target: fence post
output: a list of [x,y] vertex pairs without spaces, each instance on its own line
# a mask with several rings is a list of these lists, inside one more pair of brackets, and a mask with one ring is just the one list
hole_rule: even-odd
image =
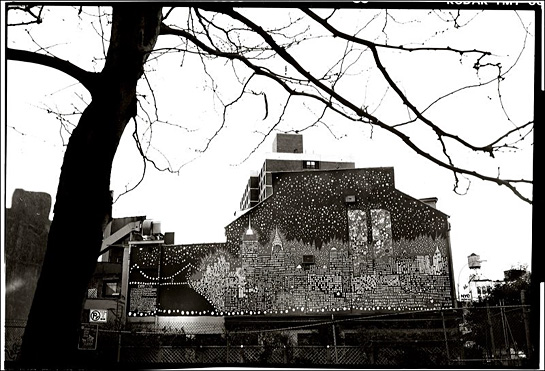
[[441,310],[442,323],[443,327],[444,336],[445,342],[446,352],[447,358],[450,365],[450,354],[449,350],[447,333],[446,328],[444,314],[443,310]]
[[230,351],[229,338],[229,334],[226,330],[226,363],[229,363],[229,355]]
[[160,345],[158,348],[157,354],[157,358],[156,362],[161,363],[163,359],[163,348],[164,350],[163,346]]
[[526,342],[528,355],[527,359],[531,359],[532,355],[532,342],[530,332],[530,325],[528,313],[528,310],[526,306],[526,290],[521,290],[521,300],[523,316],[524,324],[525,328]]
[[494,334],[492,324],[491,315],[488,301],[486,304],[487,316],[487,320],[489,328],[490,335],[491,341],[491,346],[492,358],[494,358],[496,353],[495,346]]
[[121,347],[122,341],[121,337],[122,335],[121,330],[118,330],[118,339],[117,356],[117,363],[120,363],[121,357]]
[[371,365],[375,365],[375,343],[372,339],[371,342],[371,347],[370,354],[370,358],[369,360]]
[[[504,344],[505,350],[507,353],[505,354],[510,354],[510,346],[508,334],[506,326],[506,322],[507,320],[505,316],[504,301],[500,299],[500,311],[502,326],[503,335],[504,339]],[[501,352],[503,355],[503,350]]]
[[335,360],[335,364],[338,364],[337,345],[336,338],[336,331],[334,321],[334,316],[332,313],[332,322],[333,340],[334,350]]

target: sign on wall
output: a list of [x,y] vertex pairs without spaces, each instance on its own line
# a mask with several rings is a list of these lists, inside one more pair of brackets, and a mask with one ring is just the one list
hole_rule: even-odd
[[159,243],[139,244],[135,242],[131,249],[130,256],[128,304],[128,316],[151,316],[156,314],[157,306],[157,299],[159,280],[159,266],[161,249]]
[[98,330],[98,325],[94,324],[90,324],[82,323],[80,326],[78,345],[78,349],[83,350],[96,350],[97,346]]
[[92,323],[106,323],[107,321],[107,317],[108,311],[105,309],[91,309],[90,311],[89,318],[89,322]]

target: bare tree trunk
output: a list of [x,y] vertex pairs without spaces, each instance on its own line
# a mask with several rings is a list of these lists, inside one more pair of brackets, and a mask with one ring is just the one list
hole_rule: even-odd
[[104,70],[98,75],[92,89],[92,102],[85,110],[68,143],[62,167],[45,258],[23,338],[20,361],[25,365],[47,366],[72,365],[77,363],[78,332],[83,302],[86,296],[88,283],[94,271],[103,235],[103,228],[111,216],[110,174],[113,160],[122,134],[129,120],[137,114],[136,84],[143,73],[143,66],[157,39],[161,21],[161,7],[152,4],[114,5],[111,39]]

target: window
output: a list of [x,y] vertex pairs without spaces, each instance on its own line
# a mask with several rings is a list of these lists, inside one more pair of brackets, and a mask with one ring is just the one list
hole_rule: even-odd
[[304,161],[303,164],[303,168],[306,169],[319,169],[319,162],[315,161]]
[[311,266],[315,264],[314,255],[303,255],[302,263],[301,264],[304,270],[309,270]]
[[103,287],[103,297],[119,296],[120,294],[120,286],[118,282],[116,281],[105,281]]
[[109,256],[108,261],[112,263],[122,263],[123,261],[123,250],[122,248],[120,249],[111,249],[109,252]]
[[375,257],[393,256],[392,248],[393,244],[391,221],[391,216],[389,210],[379,209],[373,209],[370,211],[372,224],[372,231],[374,254]]
[[97,298],[97,289],[95,288],[89,288],[88,290],[87,297],[90,298]]

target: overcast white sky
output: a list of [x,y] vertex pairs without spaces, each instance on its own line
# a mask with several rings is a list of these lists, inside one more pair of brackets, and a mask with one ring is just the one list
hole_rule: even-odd
[[[306,151],[354,161],[357,167],[394,167],[396,188],[416,198],[438,197],[437,207],[450,217],[455,280],[468,277],[467,256],[476,252],[483,260],[483,273],[491,279],[503,279],[503,271],[518,263],[530,264],[532,243],[532,206],[520,200],[506,188],[472,178],[469,192],[464,196],[453,193],[454,179],[452,174],[417,156],[396,139],[377,129],[372,132],[368,126],[347,125],[330,115],[327,122],[340,139],[335,139],[323,125],[303,132]],[[175,232],[175,243],[225,242],[224,228],[233,218],[250,171],[259,169],[267,152],[271,152],[272,136],[245,162],[240,163],[251,151],[260,137],[254,130],[263,130],[278,118],[280,100],[274,90],[268,90],[270,116],[265,121],[262,97],[251,97],[229,113],[227,125],[207,152],[181,169],[179,175],[157,172],[149,166],[145,179],[137,189],[119,199],[114,206],[114,217],[142,215],[161,222],[163,232]],[[6,181],[6,207],[11,207],[11,195],[16,188],[55,194],[64,150],[57,119],[44,111],[45,107],[67,110],[72,103],[78,106],[89,99],[81,87],[75,86],[72,79],[48,68],[17,62],[7,62]],[[177,166],[194,158],[194,148],[203,148],[203,140],[220,126],[221,105],[213,101],[201,74],[196,74],[189,59],[180,69],[180,55],[174,55],[152,65],[158,70],[150,75],[157,87],[156,93],[165,117],[186,127],[201,127],[199,131],[188,133],[163,126],[154,129],[154,144]],[[512,63],[521,52],[524,39],[528,37],[524,51],[502,88],[503,103],[512,121],[520,125],[533,119],[533,12],[487,11],[476,14],[475,26],[460,29],[456,39],[441,40],[441,35],[436,36],[436,46],[443,42],[469,49],[479,48],[510,56],[505,62]],[[462,65],[458,57],[429,60],[411,56],[409,60],[400,58],[407,55],[384,53],[384,61],[392,75],[422,108],[435,97],[466,81],[457,71]],[[471,95],[452,98],[430,110],[429,115],[454,127],[472,132],[476,142],[481,144],[489,138],[486,124],[498,125],[504,130],[509,124],[497,98],[497,86],[493,85],[485,93],[482,101]],[[93,30],[78,22],[72,10],[57,19],[55,14],[46,14],[46,27],[58,34],[53,38],[43,31],[31,35],[44,46],[56,45],[50,51],[89,69],[93,69],[92,55],[101,55],[101,44]],[[114,164],[112,187],[116,196],[139,181],[142,171],[142,163],[131,137],[134,127],[132,123],[127,127]],[[532,179],[533,136],[525,141],[525,152],[500,156],[502,173],[514,178]],[[363,91],[371,108],[375,107],[382,118],[397,119],[399,113],[389,110],[395,99],[388,97],[379,104],[386,90],[376,78],[368,78],[362,69]],[[410,30],[396,37],[420,37],[425,20],[438,16],[416,17],[412,10],[392,14]],[[282,127],[287,128],[308,123],[310,110],[295,102]],[[20,29],[8,46],[37,49],[27,34]],[[313,49],[305,63],[325,58],[323,50]],[[91,41],[84,46],[74,41],[89,30]],[[471,156],[461,155],[463,164],[478,163]],[[521,19],[529,28],[530,34],[526,35],[521,25]],[[483,158],[483,168],[490,169],[489,159]],[[387,36],[394,42],[396,36],[393,30]],[[376,19],[378,30],[384,25]],[[55,41],[59,35],[68,40]],[[531,198],[531,189],[524,193]]]

